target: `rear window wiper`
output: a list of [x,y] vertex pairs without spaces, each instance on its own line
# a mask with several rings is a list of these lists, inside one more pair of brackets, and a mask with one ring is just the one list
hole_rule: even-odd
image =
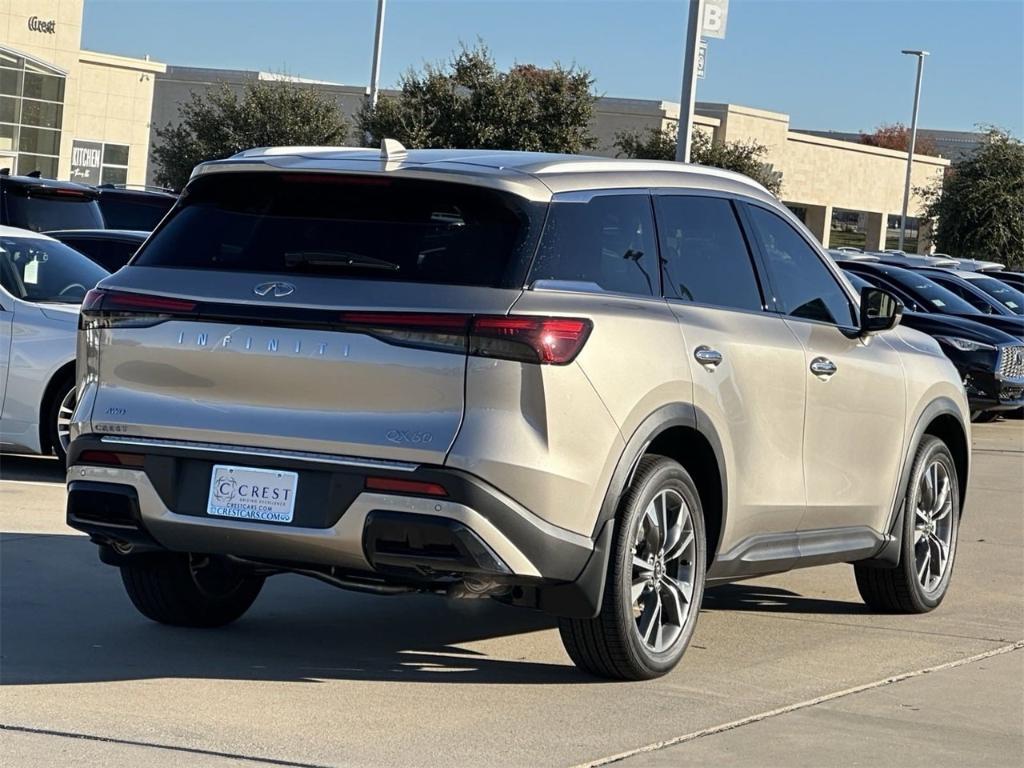
[[389,261],[357,253],[340,251],[296,251],[284,253],[286,265],[290,267],[302,265],[319,266],[364,268],[396,271],[400,270],[400,265]]

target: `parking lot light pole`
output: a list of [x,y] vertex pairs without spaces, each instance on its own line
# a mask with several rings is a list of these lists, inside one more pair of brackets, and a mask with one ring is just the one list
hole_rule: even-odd
[[917,73],[910,136],[908,150],[906,174],[900,226],[898,250],[902,251],[904,247],[907,215],[911,184],[913,157],[915,149],[920,96],[922,81],[924,57],[930,53],[922,50],[901,50],[902,54],[917,56]]
[[383,39],[384,21],[386,6],[386,0],[378,0],[377,8],[376,26],[368,100],[371,109],[376,107],[378,96],[381,52]]
[[682,86],[677,134],[676,161],[689,163],[691,154],[691,139],[697,80],[697,64],[703,20],[704,0],[690,0],[684,55]]

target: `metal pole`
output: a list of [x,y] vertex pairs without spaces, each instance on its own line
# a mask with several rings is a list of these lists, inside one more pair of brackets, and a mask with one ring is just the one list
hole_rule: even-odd
[[915,151],[917,126],[923,71],[924,57],[928,55],[928,51],[905,50],[901,53],[917,56],[917,72],[908,154],[898,245],[899,250],[903,251],[906,232],[907,215],[911,185],[913,157]]
[[697,59],[702,28],[704,0],[690,0],[683,66],[683,75],[675,161],[690,163],[691,149],[691,139],[697,80]]
[[377,104],[378,96],[381,52],[383,39],[384,21],[386,6],[386,0],[378,0],[377,7],[376,27],[370,83],[368,97],[370,107],[375,108]]

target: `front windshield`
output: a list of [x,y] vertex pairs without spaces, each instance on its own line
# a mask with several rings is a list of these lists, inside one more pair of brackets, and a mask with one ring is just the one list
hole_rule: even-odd
[[1016,314],[1024,314],[1024,293],[992,277],[973,278],[970,282],[1008,308]]
[[892,279],[896,281],[919,302],[923,305],[925,311],[936,312],[947,314],[968,314],[975,315],[982,314],[979,310],[952,292],[924,276],[909,270],[893,268],[886,272]]
[[0,236],[0,285],[15,297],[30,302],[53,302],[73,304],[80,304],[88,290],[92,288],[109,273],[83,255],[59,242],[45,239]]

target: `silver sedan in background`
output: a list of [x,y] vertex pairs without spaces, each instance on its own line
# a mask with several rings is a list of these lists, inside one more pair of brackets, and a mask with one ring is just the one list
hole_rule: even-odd
[[88,290],[109,273],[78,252],[47,236],[26,230],[0,226],[0,451],[24,453],[53,454],[63,461],[66,455],[68,428],[75,401],[75,343],[79,306]]

